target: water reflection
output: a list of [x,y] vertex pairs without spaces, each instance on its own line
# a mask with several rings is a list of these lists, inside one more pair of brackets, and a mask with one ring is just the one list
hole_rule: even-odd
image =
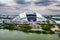
[[58,34],[59,39],[60,38],[60,34]]
[[60,35],[56,34],[42,34],[30,33],[25,33],[21,31],[15,31],[17,30],[13,31],[5,30],[1,29],[0,32],[0,40],[60,40]]

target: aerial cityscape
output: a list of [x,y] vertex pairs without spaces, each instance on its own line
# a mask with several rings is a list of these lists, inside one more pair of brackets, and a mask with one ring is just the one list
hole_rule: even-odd
[[60,40],[60,0],[0,0],[0,40]]

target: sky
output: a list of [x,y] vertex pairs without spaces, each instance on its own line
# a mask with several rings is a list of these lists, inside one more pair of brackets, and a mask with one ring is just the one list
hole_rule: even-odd
[[[60,9],[59,9],[60,8],[60,0],[0,0],[0,14],[14,14],[15,13],[15,14],[19,14],[19,12],[24,12],[25,10],[27,10],[27,7],[29,9],[29,6],[31,6],[32,5],[33,11],[34,9],[37,8],[37,7],[33,7],[33,5],[38,6],[38,8],[39,10],[36,11],[40,11],[40,9],[43,11],[47,11],[47,10],[53,10],[53,11],[56,11],[57,10],[59,11]],[[39,9],[39,8],[41,8]],[[31,8],[31,7],[30,7]],[[24,9],[23,8],[24,8]],[[26,8],[26,9],[25,8]],[[43,9],[43,10],[42,9]],[[47,12],[48,13],[48,12]],[[51,13],[52,13],[52,12]]]

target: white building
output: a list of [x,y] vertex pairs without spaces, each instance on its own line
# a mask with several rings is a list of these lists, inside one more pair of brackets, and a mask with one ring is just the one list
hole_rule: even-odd
[[32,22],[39,21],[46,21],[46,17],[45,19],[40,13],[34,12],[23,12],[25,13],[20,13],[18,16],[13,19],[13,21],[24,21],[22,22],[27,21],[31,21],[29,22],[34,21]]

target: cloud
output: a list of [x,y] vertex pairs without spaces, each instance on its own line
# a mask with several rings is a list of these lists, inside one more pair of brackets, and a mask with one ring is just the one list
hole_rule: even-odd
[[43,6],[47,6],[51,5],[57,1],[54,0],[40,0],[34,3],[37,5]]
[[5,6],[5,4],[0,3],[0,7]]
[[25,2],[35,2],[39,0],[37,0],[25,0]]
[[31,4],[33,1],[35,5],[40,6],[47,6],[51,5],[56,4],[57,1],[59,1],[59,0],[56,1],[56,0],[0,0],[0,3],[3,5],[4,4],[8,6],[27,6]]
[[[51,9],[51,10],[55,8],[55,9],[58,9],[58,6],[60,6],[60,0],[0,0],[0,11],[2,11],[3,14],[5,11],[6,13],[16,13],[16,14],[20,12],[24,12],[24,11],[27,11],[27,9],[29,9],[29,8],[33,8],[33,10],[40,11],[40,12],[43,12],[44,10],[47,11],[47,10],[44,9]],[[34,3],[35,7],[34,6],[31,6],[32,2]],[[24,9],[22,9],[23,7]],[[40,7],[41,9],[39,9]],[[44,8],[42,9],[42,8]],[[29,7],[30,6],[30,7]],[[38,9],[37,8],[38,8]],[[39,9],[39,10],[38,9]],[[42,10],[42,11],[41,11]]]
[[17,5],[16,4],[14,0],[0,0],[0,3],[5,4],[9,6]]
[[18,4],[25,4],[24,0],[16,0],[14,1]]

